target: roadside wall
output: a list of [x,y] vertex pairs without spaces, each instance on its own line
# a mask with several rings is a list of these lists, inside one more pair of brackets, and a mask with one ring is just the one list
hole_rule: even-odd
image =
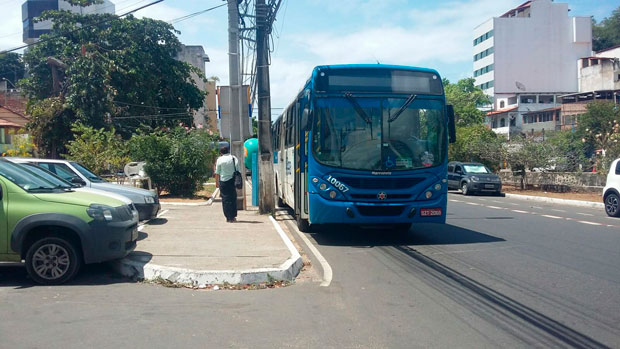
[[[597,193],[602,192],[606,179],[604,175],[600,173],[580,172],[528,172],[526,176],[526,183],[527,188],[535,188],[553,192],[590,192]],[[514,176],[512,171],[502,170],[499,174],[504,185],[513,185],[519,188],[521,179],[520,176]]]

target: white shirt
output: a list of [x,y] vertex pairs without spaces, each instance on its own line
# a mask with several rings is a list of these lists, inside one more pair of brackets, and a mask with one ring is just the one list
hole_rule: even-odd
[[220,176],[220,181],[227,181],[233,178],[234,172],[239,170],[238,161],[235,156],[230,154],[226,154],[219,157],[216,162],[216,168],[215,173]]

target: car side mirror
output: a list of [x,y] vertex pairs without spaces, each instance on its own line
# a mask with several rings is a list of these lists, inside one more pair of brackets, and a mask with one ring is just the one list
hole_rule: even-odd
[[449,143],[455,143],[456,141],[456,136],[455,117],[453,105],[447,105],[448,129]]
[[81,186],[85,186],[86,184],[87,183],[80,178],[78,177],[74,177],[71,179],[71,183],[74,184],[76,184]]

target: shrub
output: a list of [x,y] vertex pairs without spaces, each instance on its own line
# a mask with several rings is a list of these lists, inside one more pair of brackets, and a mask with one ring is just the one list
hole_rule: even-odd
[[122,140],[120,136],[116,134],[114,130],[96,129],[79,124],[74,124],[72,128],[74,135],[74,140],[68,142],[67,146],[68,154],[63,155],[68,159],[76,161],[84,165],[95,173],[100,175],[106,173],[116,173],[123,169],[124,165],[130,161],[129,154],[126,142]]
[[146,161],[145,169],[154,184],[160,191],[164,190],[172,195],[193,196],[206,180],[212,175],[213,165],[217,155],[217,138],[203,130],[178,127],[171,130],[161,130],[153,133],[134,135],[129,143],[132,161]]

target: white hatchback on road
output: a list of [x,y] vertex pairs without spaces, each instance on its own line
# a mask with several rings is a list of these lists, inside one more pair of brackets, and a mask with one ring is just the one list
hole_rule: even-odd
[[605,210],[608,215],[614,217],[620,217],[620,210],[619,206],[620,198],[620,159],[617,159],[612,162],[607,178],[606,185],[603,191],[603,201],[605,206]]

